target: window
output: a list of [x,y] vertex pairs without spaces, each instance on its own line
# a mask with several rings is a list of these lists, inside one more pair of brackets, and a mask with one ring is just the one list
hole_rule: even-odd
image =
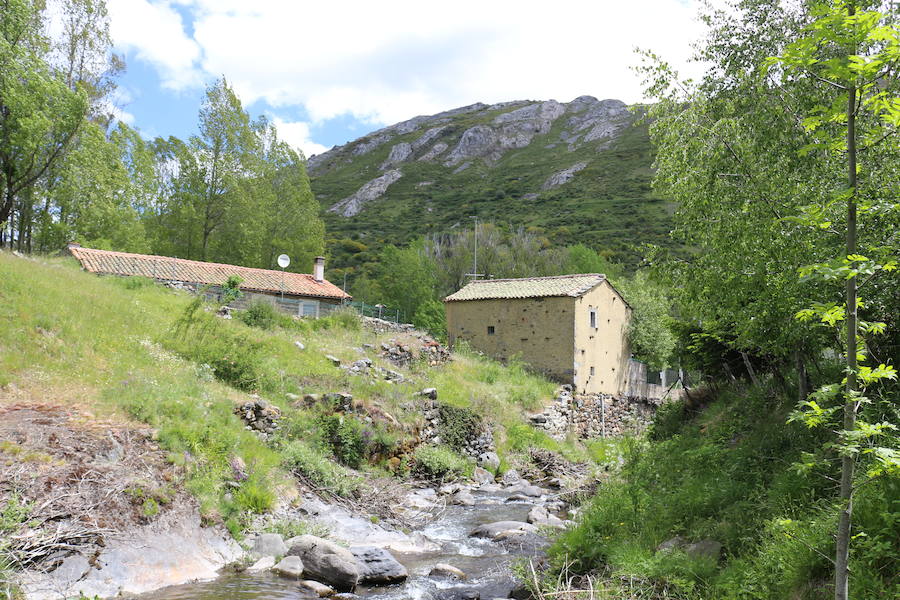
[[592,366],[590,368],[590,375],[591,377],[594,376],[595,372],[595,368],[596,367]]
[[597,313],[596,309],[591,308],[589,314],[590,328],[594,329],[597,328]]
[[487,334],[490,335],[494,335],[495,333],[495,327],[493,326],[487,326]]

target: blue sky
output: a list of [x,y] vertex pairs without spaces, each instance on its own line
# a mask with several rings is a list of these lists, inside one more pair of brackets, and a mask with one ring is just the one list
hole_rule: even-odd
[[129,69],[121,78],[117,104],[122,119],[139,128],[146,137],[175,135],[183,138],[195,133],[197,114],[205,86],[220,76],[226,76],[252,115],[265,114],[277,124],[280,135],[309,156],[383,126],[421,114],[428,114],[480,101],[489,103],[521,99],[556,99],[563,102],[584,94],[633,102],[642,100],[640,81],[631,68],[638,63],[634,47],[651,49],[691,74],[689,43],[700,36],[695,0],[636,0],[626,3],[608,0],[559,0],[555,2],[459,0],[453,3],[403,0],[323,2],[296,0],[107,0],[115,49],[124,55]]

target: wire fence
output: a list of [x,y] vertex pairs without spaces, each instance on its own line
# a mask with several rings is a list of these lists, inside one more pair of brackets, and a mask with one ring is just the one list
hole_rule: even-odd
[[405,320],[406,314],[398,308],[394,308],[381,304],[372,305],[361,301],[352,301],[347,304],[364,316],[377,318],[400,324],[401,323],[409,322]]

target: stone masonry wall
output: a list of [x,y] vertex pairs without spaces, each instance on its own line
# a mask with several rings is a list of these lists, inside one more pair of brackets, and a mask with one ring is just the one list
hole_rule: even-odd
[[660,400],[632,397],[619,397],[607,394],[573,394],[570,386],[562,386],[558,391],[553,403],[542,412],[531,416],[530,420],[535,427],[544,430],[555,439],[562,439],[571,432],[579,438],[608,437],[631,433],[640,433],[649,426],[660,403]]

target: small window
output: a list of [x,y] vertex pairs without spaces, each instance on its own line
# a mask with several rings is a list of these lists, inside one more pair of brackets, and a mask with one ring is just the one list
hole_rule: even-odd
[[495,333],[495,327],[493,326],[487,326],[487,334],[490,335],[494,335]]
[[595,368],[596,367],[592,366],[590,368],[590,376],[594,376],[595,372]]
[[589,316],[590,324],[590,328],[594,329],[597,328],[597,314],[596,309],[590,309]]

